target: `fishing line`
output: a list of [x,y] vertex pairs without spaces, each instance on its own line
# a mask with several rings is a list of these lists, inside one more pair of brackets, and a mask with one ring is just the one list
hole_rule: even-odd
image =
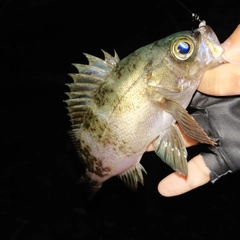
[[[179,0],[175,0],[184,8],[186,8],[184,9],[191,13],[192,17],[192,24],[195,24],[194,23],[194,21],[198,21],[201,22],[201,20],[199,16],[200,15],[198,15],[195,13],[194,13],[189,9],[181,2]],[[193,25],[192,25],[192,32],[194,27]]]

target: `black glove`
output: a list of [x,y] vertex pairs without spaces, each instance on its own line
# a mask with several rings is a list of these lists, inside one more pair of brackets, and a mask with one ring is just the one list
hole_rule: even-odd
[[209,146],[205,151],[200,153],[203,157],[205,163],[210,170],[211,171],[210,176],[211,182],[214,182],[222,176],[230,172],[234,172],[240,169],[240,96],[216,97],[211,96],[196,92],[187,110],[191,114],[212,140],[216,142],[216,146]]

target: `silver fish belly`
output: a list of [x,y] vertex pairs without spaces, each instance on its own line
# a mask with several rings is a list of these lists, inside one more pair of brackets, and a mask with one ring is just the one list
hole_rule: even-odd
[[153,142],[155,152],[161,159],[176,171],[187,176],[187,152],[180,133],[175,124],[176,120],[187,135],[201,143],[214,144],[210,139],[187,112],[186,108],[198,86],[202,75],[205,71],[222,63],[221,58],[223,51],[213,30],[208,26],[202,24],[199,28],[193,31],[187,31],[179,32],[140,48],[121,60],[116,53],[112,56],[103,50],[104,60],[85,53],[89,63],[88,65],[74,64],[78,70],[78,74],[70,74],[74,82],[69,84],[70,91],[66,94],[70,97],[66,101],[73,128],[70,133],[80,157],[86,166],[86,174],[81,178],[90,184],[91,197],[99,190],[104,182],[113,176],[117,176],[133,189],[137,189],[138,183],[144,184],[142,172],[145,171],[140,161],[148,146]]

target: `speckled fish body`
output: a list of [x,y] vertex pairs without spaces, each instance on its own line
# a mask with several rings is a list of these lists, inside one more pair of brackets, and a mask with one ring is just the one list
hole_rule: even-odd
[[202,75],[206,70],[221,64],[221,55],[223,51],[213,30],[208,26],[201,24],[197,30],[179,32],[140,48],[120,61],[116,51],[114,57],[104,51],[104,60],[85,53],[89,61],[89,65],[74,64],[79,72],[75,74],[70,74],[75,82],[68,84],[70,91],[66,101],[71,119],[73,128],[70,133],[75,143],[80,156],[86,167],[86,173],[82,178],[90,184],[93,196],[101,187],[103,182],[116,175],[133,189],[137,188],[139,182],[143,184],[143,178],[142,171],[145,171],[139,160],[152,142],[156,153],[161,159],[176,171],[187,176],[187,153],[178,129],[175,125],[176,120],[186,134],[202,143],[213,144],[211,140],[185,110],[198,86]]

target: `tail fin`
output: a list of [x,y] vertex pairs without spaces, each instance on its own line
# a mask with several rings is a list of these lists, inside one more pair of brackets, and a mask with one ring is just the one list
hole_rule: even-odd
[[85,195],[86,199],[86,200],[90,201],[99,191],[101,189],[102,185],[94,185],[86,174],[84,174],[79,180],[77,183],[77,184],[81,184],[85,189],[86,197]]

